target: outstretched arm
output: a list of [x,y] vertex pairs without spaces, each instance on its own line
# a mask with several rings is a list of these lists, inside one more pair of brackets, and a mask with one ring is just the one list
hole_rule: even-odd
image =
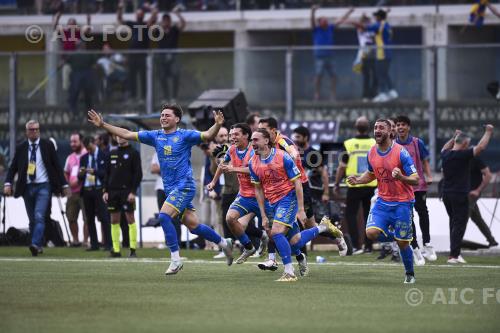
[[335,21],[334,25],[338,26],[344,23],[354,11],[354,7],[351,7],[339,20]]
[[180,31],[183,31],[185,29],[186,25],[186,21],[182,15],[181,14],[179,10],[175,10],[177,11],[174,11],[175,15],[178,17],[179,21],[178,27]]
[[123,14],[124,2],[125,1],[121,0],[120,1],[117,8],[117,21],[119,24],[123,24]]
[[110,134],[118,136],[124,139],[129,140],[138,141],[138,137],[137,132],[133,132],[126,129],[115,126],[104,122],[102,115],[91,109],[88,113],[88,121],[98,128],[102,128],[109,132]]

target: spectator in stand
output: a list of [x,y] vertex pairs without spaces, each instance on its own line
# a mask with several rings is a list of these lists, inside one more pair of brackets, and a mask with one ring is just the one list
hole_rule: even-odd
[[127,81],[127,74],[125,66],[126,64],[126,59],[121,53],[113,51],[109,43],[104,43],[102,50],[103,54],[102,54],[101,58],[98,59],[97,64],[101,67],[104,74],[104,95],[109,97],[111,95],[116,84],[119,84],[122,89],[124,88]]
[[[71,17],[68,20],[66,26],[58,25],[63,12],[63,6],[62,1],[56,9],[53,22],[53,30],[57,37],[62,43],[62,50],[66,52],[71,52],[77,50],[77,44],[81,39],[82,34],[88,35],[90,33],[91,15],[87,13],[87,24],[84,28],[84,30],[79,26],[75,18]],[[62,67],[62,87],[64,91],[71,90],[72,81],[70,81],[71,70],[71,65],[68,61],[70,54],[64,53],[61,57],[61,62],[59,66]]]
[[350,8],[344,15],[343,17],[332,24],[329,23],[326,17],[321,17],[316,21],[316,12],[319,7],[314,5],[311,10],[311,24],[313,36],[315,63],[315,87],[314,100],[320,100],[321,81],[323,74],[327,73],[331,79],[331,99],[336,100],[336,77],[333,58],[334,53],[333,50],[324,48],[335,46],[334,33],[334,29],[346,21],[354,9]]
[[375,35],[376,52],[375,57],[376,59],[375,66],[378,88],[378,95],[372,100],[375,102],[385,102],[399,98],[397,91],[393,88],[393,84],[389,74],[390,67],[392,56],[392,51],[391,47],[392,43],[392,28],[387,21],[387,11],[380,9],[373,14],[377,22],[371,24],[365,25],[358,23],[353,23],[359,29],[373,32]]
[[[128,26],[131,30],[131,41],[129,45],[130,50],[145,52],[150,46],[149,39],[149,30],[152,25],[156,23],[158,10],[155,5],[151,5],[151,14],[148,20],[145,22],[145,12],[142,7],[137,9],[135,14],[136,16],[136,21],[125,21],[123,18],[124,2],[121,0],[118,6],[117,15],[117,20],[119,24]],[[129,77],[129,87],[130,97],[144,99],[146,94],[146,53],[133,53],[128,55]],[[140,83],[141,89],[138,95],[137,82],[138,78]]]
[[[82,90],[84,95],[85,107],[88,109],[93,106],[94,82],[95,75],[94,74],[94,70],[97,58],[96,54],[80,53],[78,54],[72,54],[66,61],[71,65],[69,101],[70,111],[74,114],[76,114],[78,110],[78,102],[80,93]],[[81,40],[77,42],[77,50],[85,51],[87,49],[88,43]]]
[[[361,73],[363,82],[362,98],[363,102],[367,102],[374,98],[377,92],[377,80],[375,68],[375,33],[358,27],[357,30],[358,41],[360,46],[357,56],[353,65],[353,71],[357,73]],[[359,23],[364,26],[370,25],[371,21],[369,17],[363,14]]]
[[72,241],[71,246],[75,247],[79,247],[83,244],[79,240],[78,217],[81,209],[84,223],[83,226],[83,235],[84,243],[88,243],[88,228],[86,220],[85,211],[82,198],[80,194],[82,186],[82,182],[78,179],[78,175],[80,164],[80,157],[88,152],[86,150],[83,146],[82,139],[83,139],[80,133],[73,133],[70,137],[70,146],[72,153],[67,157],[64,168],[64,173],[72,194],[68,198],[66,204],[66,212],[72,236]]
[[158,43],[158,48],[168,52],[159,54],[158,53],[159,63],[159,77],[164,99],[174,101],[178,98],[179,80],[179,65],[177,59],[177,54],[169,52],[178,49],[178,41],[180,33],[185,29],[186,21],[177,8],[176,10],[171,13],[176,15],[179,21],[177,24],[172,24],[172,17],[168,14],[163,14],[161,24],[158,28],[163,30],[163,38]]
[[447,262],[451,264],[467,263],[461,255],[461,245],[469,217],[469,195],[471,186],[470,181],[470,170],[469,166],[474,157],[478,156],[486,149],[494,130],[493,125],[488,124],[485,128],[485,132],[477,146],[470,148],[470,138],[459,130],[457,130],[453,138],[446,143],[441,151],[442,166],[443,172],[443,184],[442,188],[443,196],[443,202],[450,219],[450,254]]

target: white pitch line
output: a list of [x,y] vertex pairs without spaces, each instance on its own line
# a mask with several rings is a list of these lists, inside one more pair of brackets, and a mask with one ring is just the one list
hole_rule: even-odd
[[[93,259],[59,258],[0,258],[0,262],[67,262],[106,263],[110,264],[119,263],[169,263],[171,260],[163,259],[143,258],[131,259],[122,258],[124,259],[113,258],[105,259]],[[403,264],[391,263],[342,262],[329,262],[325,263],[309,263],[309,265],[318,266],[348,266],[371,267],[399,267]],[[458,265],[438,264],[436,265],[428,265],[424,267],[419,267],[419,270],[426,267],[449,268],[473,268],[496,269],[500,269],[500,266],[492,265],[470,265],[472,264]],[[213,261],[198,259],[193,260],[185,259],[184,258],[183,263],[204,264],[227,264],[223,261]],[[247,262],[245,264],[256,264],[259,262]]]

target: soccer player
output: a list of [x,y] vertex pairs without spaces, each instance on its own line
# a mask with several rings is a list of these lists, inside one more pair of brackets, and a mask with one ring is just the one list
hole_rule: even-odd
[[384,242],[396,240],[400,249],[401,256],[405,267],[406,275],[404,283],[415,283],[413,264],[413,252],[410,243],[413,237],[412,220],[412,214],[414,199],[413,186],[418,185],[419,179],[417,171],[407,150],[390,139],[391,127],[390,122],[384,119],[380,119],[375,122],[374,131],[376,145],[372,147],[368,154],[368,170],[360,176],[349,176],[347,180],[352,185],[365,184],[377,179],[378,187],[378,198],[369,215],[366,230],[367,238]]
[[[301,175],[300,180],[301,181],[304,195],[304,206],[306,215],[306,219],[299,224],[300,229],[318,226],[314,217],[313,205],[311,197],[307,174],[303,166],[299,149],[292,140],[278,131],[278,124],[275,118],[270,117],[259,120],[259,128],[265,129],[269,133],[275,148],[287,152],[293,159]],[[268,260],[258,265],[259,269],[277,271],[277,263],[275,259],[275,248],[274,244],[271,240],[269,243],[269,255]],[[346,253],[347,246],[342,236],[340,239],[336,241],[342,256]],[[297,261],[301,262],[305,260],[305,246],[300,254],[296,257]]]
[[[224,157],[223,163],[219,165],[212,182],[207,185],[208,190],[214,189],[213,188],[223,172],[235,172],[237,175],[240,189],[238,195],[231,205],[226,216],[226,223],[233,234],[240,242],[243,246],[244,250],[240,257],[236,260],[236,264],[242,264],[252,255],[257,252],[245,230],[249,222],[253,223],[252,219],[256,216],[261,220],[260,210],[255,195],[255,190],[250,179],[250,172],[248,166],[250,158],[254,155],[253,149],[249,142],[250,137],[252,133],[250,127],[244,123],[239,123],[232,126],[230,135],[233,143],[229,148]],[[269,240],[266,232],[260,229],[255,228],[258,233],[257,237],[261,238],[261,244],[260,248],[266,248]]]
[[[319,235],[320,232],[328,231],[336,237],[342,237],[342,233],[327,218],[323,218],[319,226],[300,232],[297,219],[304,224],[306,217],[301,179],[301,174],[294,161],[288,153],[275,148],[269,133],[263,129],[258,129],[252,136],[252,144],[255,154],[249,162],[249,167],[251,180],[255,187],[255,192],[264,228],[269,229],[271,226],[271,235],[273,239],[284,264],[284,274],[276,281],[285,282],[298,281],[292,265],[291,254],[300,254],[300,248]],[[304,256],[303,261],[299,261],[299,272],[303,275],[308,272],[303,270],[306,260]],[[270,227],[270,218],[273,223]]]
[[192,204],[195,193],[195,184],[190,160],[191,154],[191,147],[205,141],[213,140],[224,122],[224,117],[221,111],[213,112],[215,124],[206,131],[202,132],[177,128],[183,113],[181,106],[166,104],[162,106],[160,120],[162,130],[132,132],[104,122],[102,115],[91,109],[88,113],[89,121],[96,126],[104,129],[112,134],[128,140],[134,140],[154,147],[158,155],[164,187],[167,198],[159,214],[160,222],[165,235],[166,243],[171,252],[171,262],[165,274],[170,275],[178,273],[183,267],[179,252],[179,247],[175,228],[172,221],[179,215],[183,224],[193,233],[217,244],[225,251],[228,265],[233,264],[232,249],[233,245],[230,239],[224,239],[209,227],[199,223]]
[[414,252],[414,260],[417,265],[425,265],[425,258],[430,261],[435,261],[437,258],[436,253],[430,243],[429,220],[429,215],[426,203],[427,191],[427,185],[432,184],[432,175],[429,160],[429,153],[422,139],[410,135],[411,125],[410,119],[406,115],[401,115],[396,118],[396,125],[398,135],[396,139],[397,143],[405,147],[414,161],[420,179],[418,185],[414,186],[415,204],[415,208],[419,217],[419,223],[422,234],[423,242],[423,250],[421,253],[417,240],[417,236],[414,222],[412,222],[414,237],[411,244]]

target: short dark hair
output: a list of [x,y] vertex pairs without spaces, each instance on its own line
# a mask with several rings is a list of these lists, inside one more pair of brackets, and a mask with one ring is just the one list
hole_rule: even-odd
[[411,122],[410,118],[404,115],[400,115],[396,117],[395,121],[396,125],[399,121],[400,122],[407,124],[409,126],[411,126]]
[[83,140],[83,144],[86,148],[90,143],[95,143],[95,141],[93,137],[91,136],[86,136]]
[[103,132],[99,134],[98,137],[102,145],[108,146],[110,141],[110,136],[108,132]]
[[168,104],[168,103],[162,105],[161,110],[162,111],[166,109],[169,109],[173,111],[175,116],[181,119],[183,115],[183,111],[180,105],[176,104]]
[[162,20],[167,19],[165,18],[171,19],[171,18],[170,14],[166,13],[162,15]]
[[293,130],[293,133],[296,133],[305,137],[307,137],[308,141],[310,138],[310,131],[304,126],[299,126]]
[[232,124],[231,129],[237,129],[235,128],[241,129],[242,133],[246,135],[247,135],[249,141],[252,134],[252,132],[248,124],[244,123],[237,123],[233,125]]
[[251,113],[253,114],[248,115],[245,120],[246,124],[250,125],[254,124],[257,117],[258,117],[260,116],[256,113]]
[[269,142],[268,146],[270,147],[274,146],[273,145],[270,134],[266,129],[260,128],[253,133],[261,133],[265,138],[269,140]]
[[272,129],[277,129],[278,127],[278,123],[276,119],[272,117],[270,117],[266,118],[260,119],[259,124],[261,123],[265,123],[266,124]]
[[391,125],[390,121],[388,119],[380,118],[376,120],[375,123],[380,122],[382,122],[386,124],[386,126],[387,124],[390,130],[392,126]]
[[77,132],[72,132],[74,133],[71,133],[70,137],[74,135],[77,135],[80,141],[82,141],[83,137],[81,133]]

